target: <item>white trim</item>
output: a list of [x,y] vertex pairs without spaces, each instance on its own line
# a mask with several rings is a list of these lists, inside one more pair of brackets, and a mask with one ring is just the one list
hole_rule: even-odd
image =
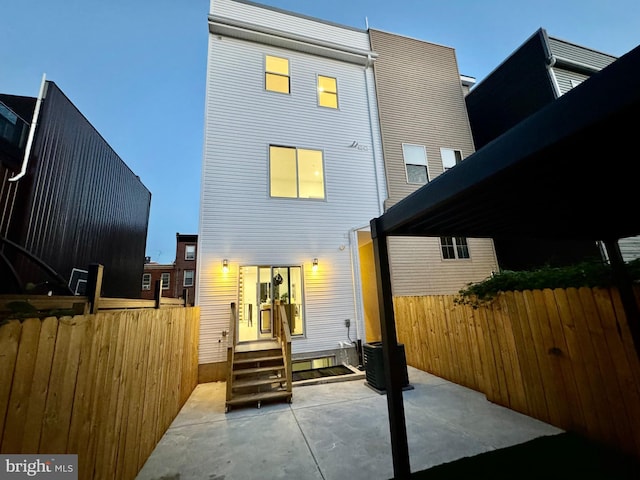
[[551,78],[553,88],[556,95],[556,99],[560,97],[562,95],[558,81],[553,67],[548,67],[548,71]]
[[283,48],[356,64],[365,66],[369,61],[369,57],[377,59],[377,54],[369,50],[364,50],[287,32],[215,15],[209,15],[209,30],[211,34],[220,35]]
[[[317,107],[330,110],[336,111],[340,111],[340,103],[338,91],[339,91],[338,84],[338,78],[333,76],[325,75],[316,72],[316,89],[317,103]],[[319,77],[323,77],[329,79],[334,79],[336,84],[336,89],[335,93],[336,97],[336,107],[331,107],[320,105]],[[333,93],[332,91],[327,93]]]
[[440,147],[440,156],[442,164],[443,172],[446,171],[451,168],[455,167],[458,163],[457,161],[452,167],[445,167],[444,162],[443,151],[446,150],[454,152],[458,151],[460,154],[461,159],[460,162],[462,162],[465,158],[461,149],[457,148],[444,147]]
[[[403,160],[405,167],[405,172],[407,184],[416,185],[424,185],[430,182],[430,176],[428,160],[428,154],[426,146],[418,144],[406,143],[402,142],[401,145]],[[427,181],[423,183],[419,182],[414,182],[410,181],[408,176],[407,165],[414,165],[418,166],[423,165],[425,166],[427,177]],[[424,150],[424,164],[420,163],[408,163],[406,158],[404,149],[405,145],[407,146],[420,147]]]
[[[263,57],[263,63],[264,81],[263,85],[264,91],[269,92],[280,94],[291,95],[292,86],[291,77],[291,61],[289,57],[285,57],[277,55],[273,55],[266,52]],[[281,92],[274,90],[267,89],[267,84],[266,80],[268,74],[284,77],[285,75],[267,70],[266,61],[267,57],[271,57],[287,61],[288,73],[286,76],[288,79],[288,92]]]

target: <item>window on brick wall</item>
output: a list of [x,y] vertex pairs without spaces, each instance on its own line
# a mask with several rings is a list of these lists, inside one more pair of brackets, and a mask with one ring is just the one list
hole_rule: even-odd
[[170,273],[162,273],[161,277],[162,287],[163,290],[166,290],[170,288]]
[[151,288],[151,274],[148,273],[144,273],[142,279],[142,290],[150,290]]
[[185,270],[184,273],[183,286],[186,287],[190,287],[194,285],[194,270]]

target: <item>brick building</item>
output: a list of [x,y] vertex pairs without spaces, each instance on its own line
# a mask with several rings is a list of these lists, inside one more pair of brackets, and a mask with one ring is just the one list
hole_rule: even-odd
[[170,264],[160,264],[152,261],[147,257],[144,267],[144,272],[142,278],[141,299],[154,299],[154,287],[157,281],[162,281],[162,297],[181,298],[185,289],[189,305],[194,305],[196,274],[197,244],[198,236],[194,234],[184,234],[176,233],[176,256],[174,262]]

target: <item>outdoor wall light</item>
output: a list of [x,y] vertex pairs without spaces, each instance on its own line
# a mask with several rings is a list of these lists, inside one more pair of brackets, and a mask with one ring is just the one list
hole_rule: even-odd
[[222,269],[223,273],[228,273],[229,270],[228,261],[227,259],[224,259],[222,263]]
[[313,260],[312,269],[314,272],[317,271],[318,267],[318,258],[314,258]]

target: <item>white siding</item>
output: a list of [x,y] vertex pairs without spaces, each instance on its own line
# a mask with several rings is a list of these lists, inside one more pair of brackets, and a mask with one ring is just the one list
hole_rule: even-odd
[[619,240],[619,246],[624,260],[628,262],[640,258],[640,236],[636,236],[634,237],[630,237],[624,238]]
[[563,95],[569,91],[574,88],[571,81],[583,82],[589,78],[589,76],[580,73],[574,72],[560,68],[552,68],[553,72],[555,76],[558,86],[560,90],[560,95]]
[[[224,361],[226,357],[218,343],[222,330],[228,329],[229,303],[237,300],[237,275],[239,265],[304,265],[306,339],[294,340],[293,351],[298,353],[339,348],[338,341],[347,339],[344,319],[357,319],[349,243],[351,229],[368,225],[371,218],[380,215],[378,185],[385,181],[375,173],[383,171],[379,137],[373,141],[363,68],[355,65],[235,39],[210,35],[207,86],[205,136],[200,217],[198,302],[201,308],[201,334],[200,363]],[[268,153],[269,144],[319,149],[324,153],[326,201],[269,198]],[[290,60],[291,95],[264,91],[264,54],[286,57]],[[339,110],[317,107],[316,84],[317,73],[338,78]],[[231,271],[224,277],[221,268],[224,257],[230,261]],[[243,9],[247,5],[226,1],[213,4]],[[313,257],[319,258],[319,270],[313,273],[310,268]],[[360,150],[348,147],[355,141],[368,149]]]
[[551,37],[549,37],[549,45],[552,54],[562,58],[574,61],[599,69],[604,68],[616,60],[616,57],[559,39]]
[[267,7],[261,7],[231,0],[211,0],[211,14],[253,24],[257,26],[278,30],[292,34],[349,46],[360,49],[369,50],[368,34],[364,31],[336,25],[318,19],[314,19],[291,13]]

